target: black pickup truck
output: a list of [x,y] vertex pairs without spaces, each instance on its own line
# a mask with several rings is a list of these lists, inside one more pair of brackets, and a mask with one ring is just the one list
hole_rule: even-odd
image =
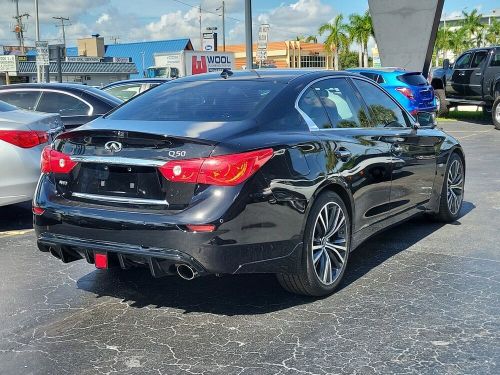
[[500,46],[472,49],[465,52],[459,56],[454,64],[450,64],[449,60],[445,59],[442,68],[436,69],[432,72],[431,84],[435,91],[439,114],[443,115],[447,113],[449,108],[458,105],[473,105],[482,106],[485,113],[492,116],[493,122],[496,128],[500,130]]

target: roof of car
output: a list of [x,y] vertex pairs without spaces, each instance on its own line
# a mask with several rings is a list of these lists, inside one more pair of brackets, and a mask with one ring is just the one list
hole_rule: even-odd
[[344,71],[337,71],[321,69],[255,69],[251,70],[238,70],[232,71],[226,75],[222,74],[224,72],[209,73],[183,77],[173,81],[206,80],[218,80],[222,79],[235,80],[270,79],[284,82],[288,82],[296,78],[308,75],[329,76],[352,75],[354,74]]
[[377,68],[373,67],[371,68],[351,68],[347,69],[347,71],[354,72],[362,72],[383,73],[396,73],[394,72],[403,73],[410,73],[412,72],[405,69],[406,68],[396,67],[383,67]]

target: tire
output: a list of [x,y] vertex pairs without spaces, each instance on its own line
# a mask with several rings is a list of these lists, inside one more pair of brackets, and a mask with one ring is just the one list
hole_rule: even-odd
[[[463,203],[464,192],[465,174],[464,164],[462,159],[457,153],[453,153],[450,158],[447,165],[440,198],[439,212],[434,216],[438,221],[445,222],[453,222],[459,217],[461,208]],[[458,174],[454,174],[458,164]],[[450,185],[456,187],[451,189]],[[457,177],[461,174],[461,178]],[[451,190],[453,193],[448,192]]]
[[437,89],[433,92],[435,92],[435,96],[438,108],[437,112],[438,116],[443,116],[448,114],[449,110],[449,108],[446,99],[445,90],[441,89]]
[[491,113],[492,117],[492,120],[494,125],[497,130],[500,130],[500,96],[497,96],[493,104]]
[[[332,294],[340,282],[346,269],[350,249],[351,237],[351,218],[345,204],[338,194],[328,191],[321,194],[315,201],[307,219],[304,236],[303,250],[297,274],[277,274],[277,278],[281,286],[286,290],[292,293],[318,297]],[[326,221],[326,226],[322,224]],[[338,227],[336,231],[334,226]]]

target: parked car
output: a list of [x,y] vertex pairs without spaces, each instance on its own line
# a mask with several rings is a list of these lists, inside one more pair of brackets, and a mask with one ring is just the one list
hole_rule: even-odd
[[59,136],[52,146],[45,149],[42,158],[42,175],[33,201],[34,223],[39,249],[68,262],[83,258],[102,270],[115,265],[125,269],[137,266],[148,267],[154,276],[176,274],[186,279],[209,274],[275,273],[283,288],[296,293],[318,296],[331,293],[340,282],[351,251],[377,232],[424,212],[444,221],[453,221],[459,216],[464,190],[465,164],[463,151],[457,140],[435,127],[432,113],[418,113],[419,123],[386,91],[364,76],[343,72],[270,69],[194,76],[179,79],[149,91],[93,122]]
[[110,84],[103,87],[102,90],[124,101],[126,101],[137,95],[161,84],[169,81],[169,79],[163,78],[142,78],[138,79],[133,79],[125,80],[114,82]]
[[53,137],[64,129],[59,115],[37,113],[21,110],[9,104],[0,101],[0,176],[0,206],[31,200],[34,193],[36,184],[40,175],[40,160],[43,147],[52,141]]
[[451,107],[462,105],[472,105],[481,106],[487,115],[492,117],[493,122],[496,128],[500,130],[500,45],[495,47],[479,48],[469,50],[460,55],[456,60],[455,64],[450,64],[449,60],[445,59],[442,68],[433,70],[432,74],[431,83],[434,88],[440,103],[440,114],[446,114]]
[[101,90],[88,86],[79,84],[59,83],[45,83],[41,84],[17,84],[4,86],[0,86],[0,99],[17,107],[33,111],[60,114],[63,123],[66,129],[72,129],[88,122],[110,111],[110,110],[123,103],[123,101]]
[[405,109],[413,115],[415,115],[419,112],[436,112],[437,108],[434,91],[432,87],[420,72],[414,72],[399,68],[356,68],[347,70],[357,73],[371,79],[379,84],[384,88],[401,104],[405,107]]

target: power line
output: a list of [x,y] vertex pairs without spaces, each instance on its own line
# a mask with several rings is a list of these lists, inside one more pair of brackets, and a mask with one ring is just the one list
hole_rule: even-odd
[[65,26],[68,26],[72,24],[66,24],[63,22],[68,21],[69,21],[69,18],[61,17],[52,17],[53,19],[60,20],[61,24],[60,25],[56,25],[56,27],[60,27],[62,28],[62,32],[63,42],[64,48],[66,48],[66,41],[65,30]]

